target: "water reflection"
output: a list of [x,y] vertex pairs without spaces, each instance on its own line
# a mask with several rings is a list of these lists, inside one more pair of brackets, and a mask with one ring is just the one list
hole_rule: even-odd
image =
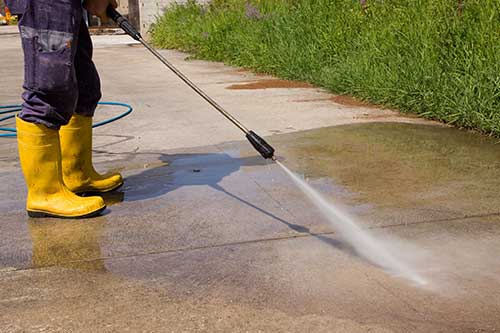
[[106,271],[103,260],[100,246],[106,222],[105,217],[93,218],[95,219],[73,220],[49,219],[42,220],[38,219],[30,219],[27,221],[32,242],[32,267],[38,268],[39,267],[56,266],[87,271],[97,271],[102,272]]

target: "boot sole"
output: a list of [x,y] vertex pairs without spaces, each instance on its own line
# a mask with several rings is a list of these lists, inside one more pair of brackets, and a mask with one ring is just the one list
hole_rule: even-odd
[[68,216],[60,215],[48,212],[31,211],[27,211],[28,216],[32,218],[55,218],[72,219],[76,219],[89,218],[97,216],[107,207],[105,206],[98,210],[84,215],[76,216]]
[[124,182],[123,182],[118,185],[114,187],[107,189],[101,190],[97,190],[95,189],[78,191],[74,192],[76,194],[82,196],[87,196],[98,195],[103,193],[107,193],[118,190],[119,189],[124,185]]

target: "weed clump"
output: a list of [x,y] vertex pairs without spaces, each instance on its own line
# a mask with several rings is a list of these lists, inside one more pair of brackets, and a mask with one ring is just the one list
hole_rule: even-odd
[[214,0],[205,5],[189,0],[186,4],[173,4],[152,28],[152,40],[158,47],[175,48],[190,52],[200,58],[220,61],[289,79],[305,81],[324,87],[336,93],[352,95],[370,102],[418,114],[426,118],[439,120],[461,127],[477,129],[485,133],[500,136],[500,2],[479,0],[458,1],[454,0],[365,0],[361,1],[347,0]]

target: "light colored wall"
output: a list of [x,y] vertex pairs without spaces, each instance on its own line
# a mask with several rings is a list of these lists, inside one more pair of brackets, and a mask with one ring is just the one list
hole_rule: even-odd
[[[156,22],[156,17],[161,15],[166,7],[175,2],[180,3],[185,3],[187,0],[139,0],[140,16],[141,33],[147,36],[152,23]],[[203,3],[209,0],[200,0],[197,2]]]
[[[140,16],[141,33],[146,36],[151,24],[155,22],[157,16],[159,16],[167,6],[174,2],[173,0],[139,0]],[[177,2],[184,2],[186,1],[180,0]]]
[[119,5],[117,9],[122,15],[127,15],[128,13],[128,0],[118,0],[118,5]]

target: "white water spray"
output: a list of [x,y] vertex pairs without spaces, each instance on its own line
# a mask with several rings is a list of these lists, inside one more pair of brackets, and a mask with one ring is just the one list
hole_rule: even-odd
[[293,180],[296,184],[319,210],[329,222],[358,253],[360,255],[371,262],[395,274],[408,279],[419,285],[424,285],[428,282],[420,276],[406,265],[398,260],[375,238],[356,224],[351,216],[338,207],[329,202],[318,192],[278,161],[276,162]]

